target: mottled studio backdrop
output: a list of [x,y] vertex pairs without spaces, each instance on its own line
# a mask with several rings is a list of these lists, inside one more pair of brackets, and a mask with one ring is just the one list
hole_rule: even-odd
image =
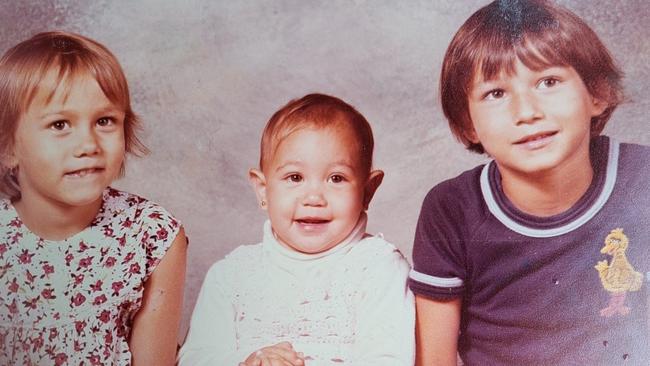
[[[82,33],[107,45],[121,61],[130,83],[135,109],[145,122],[144,140],[153,153],[142,159],[129,159],[127,176],[114,185],[152,199],[165,206],[184,222],[190,243],[183,329],[184,334],[203,276],[211,264],[239,245],[259,241],[265,215],[259,209],[247,179],[247,170],[257,164],[260,131],[272,113],[289,100],[316,91],[337,95],[357,107],[370,121],[376,137],[376,166],[387,174],[370,208],[370,232],[381,232],[410,258],[412,238],[421,200],[432,185],[484,161],[453,141],[437,101],[437,81],[443,53],[453,34],[464,20],[487,1],[470,0],[454,1],[334,0],[222,1],[194,0],[184,1],[70,0],[26,1],[0,0],[0,49],[4,52],[8,47],[40,31],[58,29]],[[597,31],[625,71],[628,100],[616,113],[605,132],[621,140],[650,144],[650,129],[646,116],[650,109],[647,95],[650,84],[650,7],[645,0],[574,0],[561,2],[579,14]]]

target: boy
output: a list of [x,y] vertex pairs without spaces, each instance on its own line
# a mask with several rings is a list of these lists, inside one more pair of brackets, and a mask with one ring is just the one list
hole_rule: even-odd
[[416,231],[410,285],[417,298],[417,365],[456,364],[457,350],[466,365],[577,364],[581,365],[648,364],[647,284],[644,278],[650,267],[650,194],[650,148],[620,143],[599,135],[622,98],[621,75],[602,42],[582,20],[567,10],[544,1],[495,1],[473,14],[454,36],[444,59],[440,87],[443,109],[455,136],[472,151],[489,154],[494,160],[434,187],[425,198]]

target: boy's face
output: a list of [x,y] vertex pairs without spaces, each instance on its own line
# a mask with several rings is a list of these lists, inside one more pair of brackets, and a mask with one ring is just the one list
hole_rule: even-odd
[[62,206],[82,206],[96,203],[103,191],[119,173],[125,154],[124,125],[124,112],[109,101],[94,78],[87,75],[73,76],[56,87],[55,72],[51,72],[45,79],[28,108],[21,117],[15,136],[15,143],[13,155],[14,164],[18,166],[18,178],[22,197],[27,198],[40,204]]
[[347,237],[355,226],[364,208],[364,191],[367,185],[378,173],[372,171],[370,179],[367,172],[363,173],[358,145],[354,134],[349,128],[330,127],[326,128],[302,128],[292,133],[281,141],[263,173],[253,171],[251,175],[257,190],[258,197],[266,202],[266,207],[275,234],[281,243],[291,249],[305,253],[319,253],[334,247]]
[[591,96],[578,73],[571,67],[559,66],[551,67],[538,71],[532,71],[517,59],[514,74],[510,76],[503,73],[494,80],[483,80],[479,72],[470,90],[468,105],[473,128],[468,137],[472,142],[481,143],[487,153],[494,158],[502,173],[534,175],[565,166],[589,166],[589,150],[591,118],[602,113],[606,107],[605,103]]

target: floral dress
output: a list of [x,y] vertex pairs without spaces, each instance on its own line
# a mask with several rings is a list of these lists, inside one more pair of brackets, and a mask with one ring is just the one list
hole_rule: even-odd
[[134,316],[141,306],[145,282],[171,245],[179,230],[181,224],[161,207],[138,196],[108,188],[103,192],[103,204],[97,216],[88,228],[64,241],[50,241],[35,236],[23,223],[9,200],[0,200],[0,365],[130,365],[131,357],[128,341]]

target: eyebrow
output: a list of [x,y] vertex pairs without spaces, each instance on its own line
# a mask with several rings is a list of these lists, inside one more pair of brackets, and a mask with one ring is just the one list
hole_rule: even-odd
[[[117,114],[119,115],[124,114],[124,111],[120,108],[116,106],[111,104],[112,105],[107,105],[100,108],[93,113],[99,115],[113,114]],[[65,114],[69,114],[72,112],[67,109],[61,109],[59,110],[49,111],[40,115],[40,118],[45,118],[49,116]],[[76,114],[77,113],[71,113]]]
[[[330,167],[343,166],[349,169],[354,171],[355,170],[354,165],[346,161],[337,161],[327,165]],[[275,169],[276,172],[281,170],[287,167],[288,166],[295,165],[300,166],[305,165],[305,162],[292,160],[285,163],[279,166]]]

